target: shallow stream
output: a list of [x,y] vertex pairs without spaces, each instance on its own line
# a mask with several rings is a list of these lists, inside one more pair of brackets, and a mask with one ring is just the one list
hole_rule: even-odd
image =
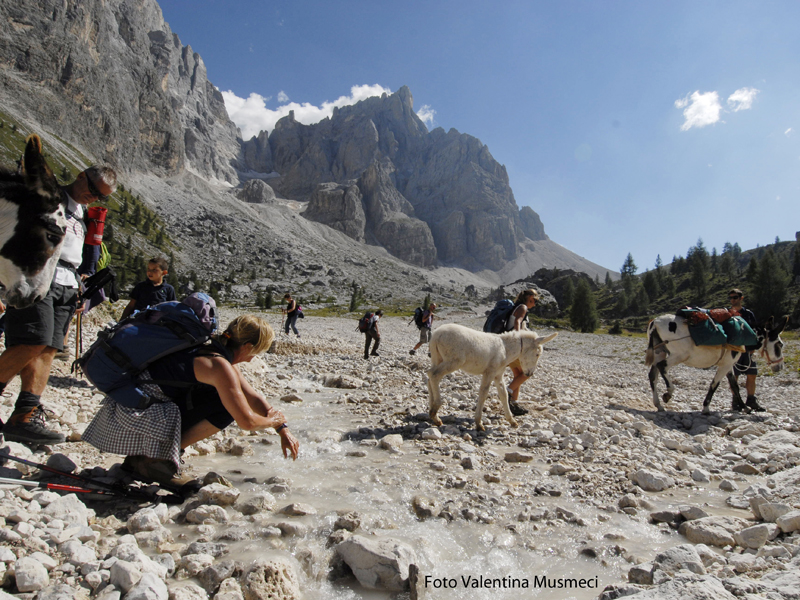
[[[272,445],[254,443],[254,455],[236,458],[226,454],[192,457],[191,462],[198,470],[223,472],[242,492],[240,500],[261,491],[271,491],[277,500],[277,510],[292,503],[310,504],[318,513],[297,518],[270,512],[265,520],[246,525],[255,529],[282,522],[300,522],[308,528],[306,535],[271,539],[257,538],[230,543],[230,558],[247,560],[287,550],[296,558],[305,600],[386,599],[398,596],[362,588],[353,578],[346,584],[327,581],[329,551],[324,547],[339,513],[358,512],[367,535],[384,536],[407,542],[416,552],[421,582],[430,577],[421,598],[451,599],[572,598],[596,598],[606,585],[626,581],[630,564],[612,550],[618,544],[634,554],[649,560],[658,550],[686,542],[679,534],[647,524],[647,510],[635,518],[618,512],[607,512],[569,494],[566,486],[561,497],[531,496],[531,504],[538,507],[562,507],[585,519],[584,527],[557,519],[547,525],[502,518],[491,524],[461,519],[450,522],[443,519],[418,520],[411,507],[413,496],[420,494],[436,499],[448,472],[434,472],[429,463],[442,457],[423,454],[413,441],[405,440],[402,455],[360,442],[342,441],[343,434],[365,424],[353,418],[342,399],[346,391],[323,388],[316,382],[294,379],[293,385],[305,400],[300,404],[280,405],[301,445],[301,457],[295,462],[282,458],[276,436]],[[659,498],[665,507],[686,503],[712,506],[714,514],[748,514],[724,506],[727,495],[711,484],[691,490],[677,489]],[[509,483],[488,483],[450,461],[459,476],[472,478],[463,492],[473,491],[497,500],[497,506],[507,506],[509,494],[515,504],[524,504],[528,492],[522,485],[510,491]],[[528,581],[528,589],[476,589],[464,586],[464,577],[509,578]],[[536,578],[584,578],[596,587],[581,589],[538,588]],[[276,493],[266,481],[275,476],[289,481],[289,492]],[[231,525],[217,525],[214,532],[206,530],[205,536],[212,539]],[[596,550],[595,558],[580,553],[587,546]],[[515,465],[515,469],[532,469],[530,463]],[[499,455],[516,448],[496,447]],[[532,463],[546,474],[548,465]],[[555,485],[563,485],[563,478],[551,477]]]

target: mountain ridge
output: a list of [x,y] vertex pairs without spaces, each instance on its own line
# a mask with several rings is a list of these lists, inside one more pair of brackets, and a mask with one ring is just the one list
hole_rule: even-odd
[[[543,266],[576,268],[604,278],[606,270],[548,240],[542,222],[530,207],[517,208],[504,166],[498,164],[479,139],[455,131],[427,130],[414,112],[409,88],[337,109],[327,123],[305,127],[286,117],[273,132],[244,142],[227,114],[220,94],[209,81],[202,58],[170,30],[155,0],[88,0],[74,7],[47,0],[32,6],[0,5],[0,18],[9,23],[0,46],[0,106],[31,131],[44,133],[45,144],[77,168],[96,160],[108,162],[118,169],[125,184],[162,213],[170,234],[182,247],[175,252],[181,271],[195,270],[225,286],[231,298],[245,296],[242,285],[254,293],[272,286],[315,291],[341,298],[355,281],[369,281],[378,261],[383,269],[398,272],[397,291],[414,297],[422,287],[437,286],[456,295],[469,285],[492,286],[519,279]],[[344,189],[336,203],[359,194],[363,217],[362,240],[356,247],[328,226],[297,227],[304,239],[287,239],[269,221],[289,219],[275,212],[293,206],[292,221],[312,207],[314,193],[325,195],[325,186]],[[341,256],[358,255],[316,289],[303,277],[282,277],[262,264],[293,264],[298,273],[308,271],[306,257],[326,254],[333,266]],[[341,139],[327,181],[318,181],[314,152],[322,153],[333,144],[313,139],[320,127],[350,128],[358,134]],[[276,187],[277,195],[260,190],[266,206],[259,208],[239,199],[239,184],[255,176]],[[427,170],[418,168],[417,151],[423,138],[430,141]],[[229,281],[247,269],[260,270],[262,275],[250,281]],[[464,181],[436,177],[436,170],[451,172],[455,164]],[[305,137],[312,152],[290,152]],[[364,115],[365,107],[382,113],[377,123]],[[290,244],[296,265],[280,251]],[[317,211],[317,221],[325,222],[331,210]],[[276,163],[282,172],[270,178]],[[458,160],[463,149],[471,160]],[[280,143],[269,143],[274,134]]]

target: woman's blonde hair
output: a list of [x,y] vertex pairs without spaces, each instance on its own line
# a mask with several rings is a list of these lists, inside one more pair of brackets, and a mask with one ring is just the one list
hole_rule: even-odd
[[255,354],[261,354],[269,349],[275,337],[273,329],[266,320],[254,315],[242,315],[231,321],[223,333],[214,338],[228,349],[233,351],[248,343],[253,344],[253,350]]
[[514,304],[525,304],[530,296],[533,296],[535,300],[539,300],[540,296],[537,290],[531,289],[527,289],[520,292]]

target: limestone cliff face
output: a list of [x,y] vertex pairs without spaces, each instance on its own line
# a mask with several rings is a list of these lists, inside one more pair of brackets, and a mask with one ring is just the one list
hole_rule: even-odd
[[0,77],[3,101],[30,112],[40,122],[48,124],[64,138],[77,140],[121,171],[138,170],[170,175],[188,168],[207,178],[236,182],[239,152],[238,131],[227,115],[221,95],[208,81],[203,60],[170,31],[155,0],[40,0],[36,2],[1,2],[2,42],[0,46]]
[[[472,136],[439,129],[429,132],[413,111],[413,100],[409,88],[403,87],[394,94],[371,98],[335,111],[332,117],[314,125],[299,124],[292,114],[279,121],[269,137],[271,167],[281,175],[270,182],[279,194],[290,198],[311,200],[306,218],[326,223],[358,239],[382,245],[393,254],[415,264],[430,266],[439,263],[479,270],[484,268],[497,269],[519,256],[524,238],[547,239],[537,214],[529,208],[520,212],[510,188],[505,168],[494,160],[486,146]],[[346,226],[341,215],[353,213],[354,207],[345,202],[342,188],[330,184],[344,184],[357,181],[365,216],[363,232],[360,220]],[[340,200],[332,204],[330,194],[333,189]]]

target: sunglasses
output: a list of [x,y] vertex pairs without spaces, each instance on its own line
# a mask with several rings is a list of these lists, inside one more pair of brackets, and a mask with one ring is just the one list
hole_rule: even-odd
[[108,200],[108,196],[102,194],[100,191],[88,175],[86,175],[86,180],[88,189],[91,195],[101,201],[105,201]]
[[729,299],[732,300],[738,299],[742,297],[742,295],[731,295],[730,294]]

